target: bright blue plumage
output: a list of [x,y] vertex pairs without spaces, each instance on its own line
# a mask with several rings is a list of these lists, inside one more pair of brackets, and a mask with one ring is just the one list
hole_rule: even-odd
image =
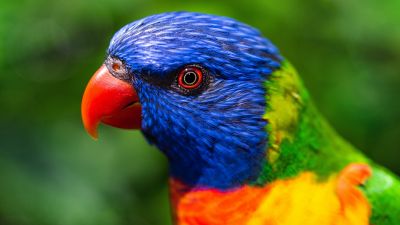
[[[125,62],[133,77],[132,82],[138,93],[142,107],[142,130],[150,142],[156,144],[167,156],[170,162],[170,175],[189,185],[224,189],[237,186],[246,181],[252,181],[258,176],[263,162],[259,160],[264,158],[267,136],[265,129],[266,122],[261,120],[266,108],[264,83],[267,76],[280,66],[281,57],[277,49],[255,29],[229,18],[186,12],[166,13],[148,17],[125,26],[113,37],[108,52],[109,56],[118,58]],[[208,72],[209,85],[203,92],[195,94],[186,94],[175,91],[173,83],[176,72],[182,67],[191,64],[202,65]]]

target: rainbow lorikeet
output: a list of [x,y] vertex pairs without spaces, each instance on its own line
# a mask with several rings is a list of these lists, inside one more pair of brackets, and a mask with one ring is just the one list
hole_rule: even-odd
[[396,176],[373,162],[339,136],[318,112],[295,70],[270,41],[262,36],[258,30],[230,18],[189,12],[173,12],[150,16],[127,25],[115,34],[111,41],[105,62],[89,82],[82,100],[82,115],[85,128],[93,137],[97,137],[96,128],[100,122],[121,128],[140,129],[149,142],[156,145],[168,158],[170,167],[170,189],[174,223],[182,225],[193,224],[246,224],[291,225],[295,224],[316,225],[389,225],[400,224],[400,182]]

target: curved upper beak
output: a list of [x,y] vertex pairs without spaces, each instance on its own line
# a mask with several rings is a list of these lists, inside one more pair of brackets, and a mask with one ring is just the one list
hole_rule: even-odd
[[124,81],[118,79],[111,75],[106,66],[102,65],[93,76],[88,83],[83,96],[81,107],[81,111],[83,123],[86,130],[93,138],[97,139],[97,128],[100,123],[101,122],[115,127],[127,129],[141,129],[141,106],[136,92],[132,85]]

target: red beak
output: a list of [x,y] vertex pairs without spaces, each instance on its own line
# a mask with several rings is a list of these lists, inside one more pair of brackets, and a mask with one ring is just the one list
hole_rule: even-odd
[[96,72],[90,80],[85,90],[82,101],[81,110],[83,123],[86,130],[94,139],[97,139],[97,128],[100,122],[119,128],[130,129],[141,129],[141,106],[136,92],[132,85],[124,81],[118,79],[111,75],[106,66],[102,65]]

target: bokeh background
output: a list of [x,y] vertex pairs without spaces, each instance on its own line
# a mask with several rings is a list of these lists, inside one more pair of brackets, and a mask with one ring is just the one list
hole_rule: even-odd
[[148,145],[139,132],[125,131],[104,127],[100,129],[100,140],[94,142],[83,130],[80,117],[80,101],[86,82],[103,60],[108,42],[114,33],[123,25],[139,18],[160,12],[181,10],[196,11],[228,16],[235,18],[258,28],[278,46],[283,54],[297,67],[319,108],[341,134],[375,160],[400,174],[400,0],[377,1],[371,0],[319,0],[299,1],[295,0],[219,1],[110,0],[79,0],[59,1],[37,0],[1,0],[0,5],[0,225],[113,225],[170,224],[167,190],[167,162],[155,148]]

